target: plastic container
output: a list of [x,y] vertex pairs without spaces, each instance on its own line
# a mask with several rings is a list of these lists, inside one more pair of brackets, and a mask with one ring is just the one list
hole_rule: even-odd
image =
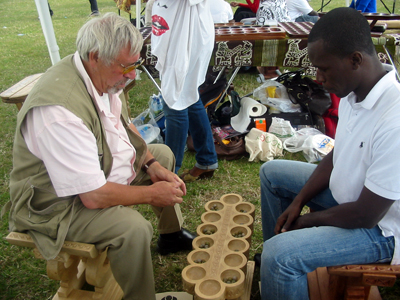
[[253,120],[256,122],[255,123],[255,127],[260,130],[264,132],[268,131],[267,130],[267,126],[265,118],[257,118]]

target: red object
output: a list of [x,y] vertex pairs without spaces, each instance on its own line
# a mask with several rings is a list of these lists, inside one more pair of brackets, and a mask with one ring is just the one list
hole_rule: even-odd
[[239,6],[246,7],[250,8],[251,9],[253,13],[257,13],[258,7],[259,9],[260,0],[254,0],[252,3],[251,0],[246,0],[247,4],[241,3],[239,3]]
[[[338,123],[338,111],[339,103],[341,98],[332,93],[328,93],[330,94],[331,101],[332,103],[330,107],[322,116],[324,120],[325,126],[325,135],[326,135],[334,139],[335,139],[337,123]],[[319,84],[323,84],[315,80],[313,81],[317,83]]]
[[338,122],[338,109],[339,103],[341,98],[340,98],[334,94],[330,93],[330,95],[332,103],[331,107],[326,111],[322,117],[323,117],[325,124],[325,134],[330,137],[334,139],[335,137],[337,124]]

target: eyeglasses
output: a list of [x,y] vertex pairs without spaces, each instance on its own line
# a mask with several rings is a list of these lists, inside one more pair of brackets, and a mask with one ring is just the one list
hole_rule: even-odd
[[119,64],[123,67],[123,74],[126,74],[136,69],[144,63],[144,59],[140,57],[139,60],[132,64],[128,66],[124,66],[123,64]]

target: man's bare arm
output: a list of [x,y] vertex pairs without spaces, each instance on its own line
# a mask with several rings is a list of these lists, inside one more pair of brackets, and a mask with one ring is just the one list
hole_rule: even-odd
[[79,195],[83,203],[87,208],[92,209],[105,208],[118,205],[123,205],[125,206],[141,204],[149,204],[162,207],[168,206],[172,206],[183,201],[184,192],[180,188],[178,183],[164,181],[160,181],[148,186],[132,186],[109,182],[97,189],[86,193],[83,193]]
[[365,187],[364,187],[357,201],[353,202],[345,203],[339,205],[325,210],[306,214],[298,218],[294,224],[292,229],[296,229],[317,226],[332,226],[349,229],[358,228],[372,228],[377,225],[379,221],[383,218],[394,202],[394,201],[377,195]]

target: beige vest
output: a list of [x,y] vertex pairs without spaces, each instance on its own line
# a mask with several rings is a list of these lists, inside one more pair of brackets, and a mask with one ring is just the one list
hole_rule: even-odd
[[[11,231],[26,232],[30,234],[42,255],[47,259],[54,258],[58,253],[65,239],[71,221],[76,211],[86,209],[78,196],[64,197],[57,196],[43,162],[31,153],[28,149],[20,130],[22,124],[28,111],[34,107],[49,105],[60,105],[66,108],[80,118],[96,138],[99,162],[107,178],[110,172],[113,160],[107,143],[104,129],[94,104],[79,73],[74,64],[72,54],[48,70],[34,86],[17,117],[17,125],[13,151],[13,169],[10,176],[10,185],[11,207],[9,217],[9,226]],[[136,160],[134,166],[135,170],[139,170],[147,152],[147,147],[144,141],[128,127],[129,116],[126,107],[126,100],[122,100],[123,107],[121,119],[128,133],[130,140],[136,151]]]

